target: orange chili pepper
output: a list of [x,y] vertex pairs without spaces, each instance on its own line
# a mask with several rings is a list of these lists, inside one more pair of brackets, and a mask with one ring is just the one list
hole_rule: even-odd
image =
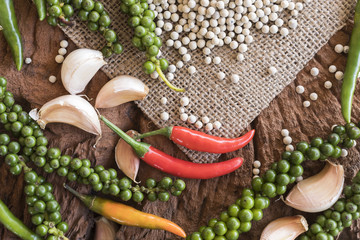
[[186,234],[183,229],[173,222],[155,215],[143,212],[129,206],[103,198],[81,194],[77,192],[66,184],[64,184],[64,187],[76,196],[91,210],[101,215],[110,220],[123,225],[132,226],[151,229],[159,229],[168,231],[177,235],[181,237],[186,238]]

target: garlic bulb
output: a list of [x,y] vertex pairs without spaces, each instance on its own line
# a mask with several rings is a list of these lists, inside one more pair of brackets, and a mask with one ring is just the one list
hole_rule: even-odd
[[96,99],[95,108],[108,108],[112,107],[117,106],[123,103],[136,100],[141,100],[145,98],[149,91],[149,89],[143,82],[136,78],[131,76],[126,75],[122,75],[114,78],[104,85],[99,92]]
[[[138,171],[140,163],[140,160],[131,146],[122,139],[120,138],[115,148],[115,160],[119,169],[123,171],[123,173],[135,182],[136,182],[136,178]],[[130,137],[133,137],[137,132],[132,130],[128,130],[130,131],[126,132]]]
[[295,216],[293,216],[280,218],[273,221],[268,224],[263,231],[261,235],[260,240],[293,240],[302,233],[308,230],[308,225],[306,220],[303,216],[299,215]]
[[71,94],[76,94],[82,92],[85,88],[89,82],[100,68],[107,63],[103,60],[103,56],[101,52],[96,50],[87,49],[83,48],[72,51],[65,59],[62,65],[61,74],[62,82],[66,90]]
[[344,182],[344,170],[342,165],[336,165],[328,161],[327,161],[326,165],[321,172],[315,175],[297,183],[291,191],[286,198],[285,203],[289,206],[302,211],[307,212],[320,212],[325,210],[329,208],[337,201],[341,194],[343,188]]
[[116,239],[116,235],[115,224],[112,222],[108,221],[105,217],[101,217],[100,219],[96,220],[96,228],[94,240],[114,240]]
[[47,123],[52,123],[56,122],[61,123],[66,123],[80,128],[90,133],[97,135],[101,135],[101,127],[98,115],[93,106],[87,101],[81,97],[76,95],[65,95],[54,99],[48,102],[41,107],[40,110],[34,109],[29,113],[32,118],[37,121],[37,122],[43,130]]

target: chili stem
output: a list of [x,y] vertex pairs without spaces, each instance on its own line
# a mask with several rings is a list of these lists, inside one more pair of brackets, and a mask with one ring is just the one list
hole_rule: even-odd
[[81,194],[76,191],[66,184],[64,182],[63,187],[77,197],[82,200],[84,199],[84,195]]
[[169,88],[175,91],[180,92],[185,92],[185,89],[181,88],[178,88],[173,85],[169,82],[164,74],[161,69],[160,66],[156,65],[156,71],[159,75],[159,76],[165,83]]
[[137,135],[134,136],[134,139],[141,139],[143,138],[152,136],[157,135],[163,135],[169,137],[171,136],[172,128],[173,127],[166,127],[164,128],[163,128],[153,131]]
[[146,143],[140,142],[138,142],[128,135],[123,131],[111,122],[104,117],[105,116],[100,115],[100,119],[112,130],[116,133],[126,142],[134,149],[137,155],[141,158],[147,153],[150,145]]

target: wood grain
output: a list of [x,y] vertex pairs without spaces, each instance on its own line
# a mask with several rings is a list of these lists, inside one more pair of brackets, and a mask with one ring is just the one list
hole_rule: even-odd
[[[243,166],[234,173],[219,178],[208,180],[186,180],[187,190],[178,198],[172,197],[168,203],[157,202],[153,203],[145,202],[140,205],[129,203],[137,208],[172,220],[184,228],[187,233],[191,233],[210,219],[216,217],[239,197],[242,189],[248,186],[252,178],[252,162],[257,159],[262,163],[261,174],[275,161],[280,160],[280,153],[285,150],[280,132],[283,127],[289,129],[294,142],[307,141],[316,136],[326,137],[332,125],[345,123],[341,116],[339,99],[341,83],[327,70],[329,65],[334,64],[343,71],[346,60],[345,54],[337,54],[332,50],[337,43],[348,44],[351,23],[329,41],[298,75],[295,81],[283,90],[247,129],[256,128],[256,135],[253,142],[236,153],[246,160]],[[25,65],[21,73],[15,70],[10,51],[2,35],[0,33],[0,74],[8,79],[10,89],[15,95],[16,99],[29,110],[34,107],[39,107],[49,100],[66,93],[60,81],[52,84],[47,80],[50,75],[55,75],[59,80],[61,66],[54,61],[61,40],[66,38],[58,28],[52,28],[45,22],[38,22],[34,5],[28,0],[14,1],[25,49],[24,56],[32,58],[33,62],[29,65]],[[96,149],[91,147],[96,140],[93,136],[73,127],[60,124],[50,124],[45,132],[50,141],[50,146],[59,146],[65,153],[84,158],[89,158],[93,164],[102,164],[108,167],[115,167],[113,150],[118,138],[103,125],[104,136]],[[69,238],[74,239],[92,239],[94,232],[94,220],[97,216],[84,207],[81,203],[62,188],[63,179],[51,173],[46,179],[55,186],[55,195],[61,206],[62,217],[70,224]],[[25,204],[23,176],[15,177],[10,174],[6,165],[0,159],[0,197],[19,218],[33,228]],[[132,102],[115,108],[100,111],[124,130],[133,129],[145,132],[156,128]],[[277,198],[264,213],[264,219],[253,224],[251,232],[242,235],[241,239],[258,239],[263,228],[272,220],[279,217],[302,213],[286,206]],[[157,230],[149,230],[132,227],[118,226],[117,239],[136,240],[143,239],[148,240],[175,239],[172,234]],[[359,168],[360,146],[349,150],[349,156],[335,161],[344,165],[348,182]],[[147,142],[175,157],[186,159],[185,155],[172,143],[163,136],[147,138]],[[109,79],[100,71],[84,92],[93,99],[101,87]],[[141,162],[139,178],[143,183],[148,177],[159,179],[166,175]],[[319,162],[306,162],[305,167],[305,177],[312,175],[319,171],[324,164]],[[359,226],[353,223],[352,230],[346,229],[338,239],[358,239]],[[353,116],[354,121],[360,120],[360,97],[355,97]],[[312,101],[309,108],[302,107],[302,102],[309,99],[309,94],[315,92],[320,96],[316,102]],[[0,226],[0,239],[17,239],[12,233]],[[306,90],[301,96],[295,92],[295,85],[303,85]],[[311,76],[309,72],[312,67],[319,67],[320,73],[318,77]],[[70,184],[83,193],[90,192],[87,187],[76,184]],[[333,89],[327,90],[322,86],[327,79],[333,83]],[[310,224],[314,219],[315,214],[305,214]],[[75,49],[74,44],[70,42],[69,51]],[[227,156],[222,156],[220,160],[225,160]]]

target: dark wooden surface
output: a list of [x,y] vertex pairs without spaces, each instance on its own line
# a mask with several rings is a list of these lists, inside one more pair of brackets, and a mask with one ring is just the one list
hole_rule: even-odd
[[[168,203],[157,202],[153,203],[145,202],[140,205],[129,203],[139,209],[173,220],[184,228],[187,233],[191,233],[210,219],[216,217],[238,198],[243,188],[249,186],[252,176],[252,162],[257,159],[262,162],[261,173],[265,171],[273,161],[278,161],[284,148],[280,132],[282,128],[288,128],[295,143],[302,140],[307,141],[316,136],[325,137],[333,124],[342,124],[339,99],[341,83],[327,69],[329,65],[334,64],[341,70],[345,69],[346,55],[333,52],[334,46],[338,43],[346,45],[349,39],[350,27],[346,27],[334,36],[298,75],[296,80],[271,102],[270,106],[260,114],[247,129],[256,128],[256,135],[252,143],[238,151],[238,155],[244,157],[245,161],[244,165],[234,173],[219,178],[208,180],[186,180],[187,190],[178,198],[172,197]],[[58,96],[67,94],[60,81],[60,72],[61,66],[54,61],[61,40],[67,39],[59,29],[51,27],[45,22],[38,22],[34,5],[28,0],[14,1],[24,45],[24,57],[32,57],[33,63],[24,66],[20,73],[15,70],[10,51],[2,35],[0,33],[0,74],[8,79],[10,90],[16,95],[16,100],[25,106],[26,110],[37,107]],[[90,159],[93,165],[102,164],[108,167],[115,167],[113,150],[118,138],[103,125],[104,136],[95,150],[91,147],[95,140],[93,136],[73,127],[60,124],[50,124],[45,132],[50,141],[50,146],[59,146],[64,153]],[[94,220],[97,216],[85,208],[81,203],[62,188],[63,179],[54,174],[49,174],[46,179],[55,186],[55,195],[61,206],[62,217],[71,225],[68,235],[71,239],[92,239],[94,232]],[[10,174],[6,165],[0,159],[0,197],[20,219],[32,228],[30,217],[27,211],[23,191],[24,185],[23,176],[15,177]],[[140,131],[147,131],[156,128],[133,103],[127,103],[115,108],[100,111],[124,130],[133,129]],[[253,224],[251,232],[242,235],[240,239],[258,239],[262,230],[270,221],[279,217],[303,213],[288,207],[278,199],[272,201],[270,208],[264,211],[264,219]],[[174,235],[157,230],[149,230],[132,227],[118,226],[117,239],[135,240],[142,239],[150,240],[175,239]],[[338,159],[337,162],[344,165],[348,181],[359,168],[360,146],[349,150],[349,157]],[[163,137],[152,137],[146,141],[176,157],[186,159],[185,155],[173,144]],[[94,98],[101,87],[108,79],[103,73],[99,72],[87,88],[85,94]],[[165,175],[141,162],[138,178],[143,181],[150,177],[160,180]],[[357,239],[359,228],[355,222],[351,229],[346,229],[338,239]],[[323,164],[321,162],[305,163],[305,178],[319,171]],[[320,98],[308,108],[302,107],[302,101],[309,100],[310,92],[316,92]],[[356,96],[353,114],[353,121],[360,121],[360,98]],[[12,233],[0,226],[0,239],[17,239]],[[297,94],[294,87],[299,84],[304,85],[307,91],[302,95]],[[310,75],[309,70],[315,66],[319,68],[320,74],[316,78]],[[83,193],[91,191],[87,187],[76,184],[70,184]],[[327,90],[322,86],[327,79],[333,82],[333,89]],[[49,83],[48,78],[51,74],[57,76],[58,80],[55,84]],[[310,224],[316,214],[305,214]],[[75,49],[74,44],[70,42],[69,50]],[[221,156],[223,161],[227,156]]]

